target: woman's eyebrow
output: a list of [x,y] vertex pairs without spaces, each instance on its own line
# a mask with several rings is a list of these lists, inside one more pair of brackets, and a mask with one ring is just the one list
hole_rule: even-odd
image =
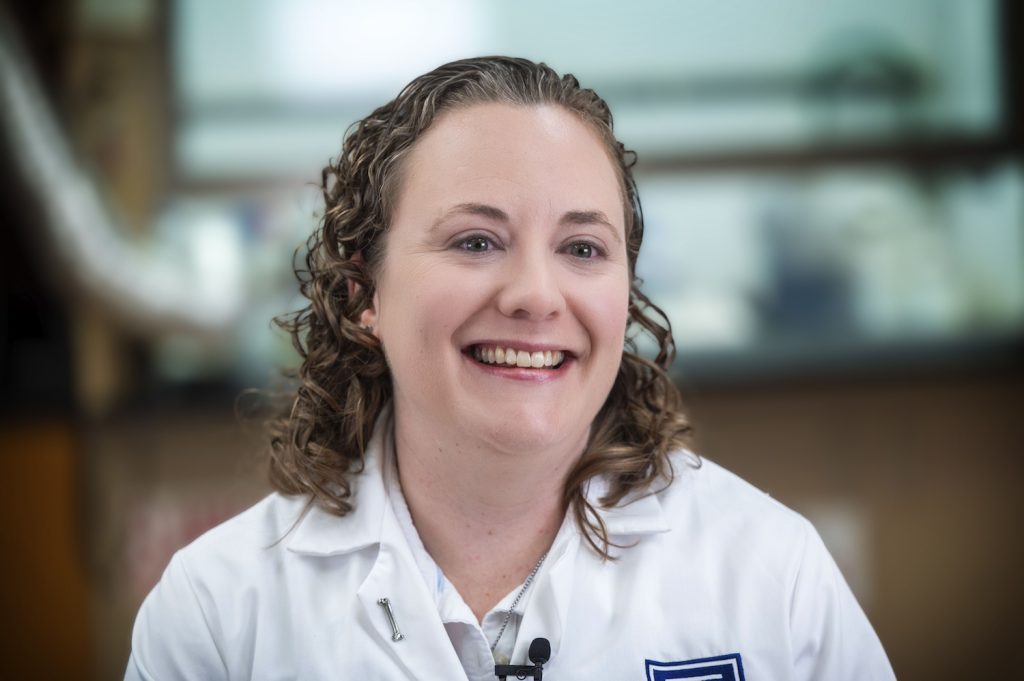
[[487,218],[496,221],[506,223],[510,222],[508,214],[499,208],[486,204],[471,202],[457,204],[447,210],[439,219],[435,221],[431,227],[432,230],[437,227],[450,218],[456,215],[474,215]]
[[599,210],[576,210],[566,212],[560,220],[560,224],[565,225],[599,225],[607,228],[616,241],[621,242],[622,240],[617,229],[603,212]]
[[[510,219],[507,213],[501,209],[491,205],[474,202],[467,202],[458,204],[450,208],[437,220],[433,224],[430,229],[433,230],[447,220],[456,215],[473,215],[487,218],[498,222],[509,223]],[[599,210],[573,210],[565,213],[558,222],[562,225],[599,225],[605,227],[617,242],[623,241],[617,229],[603,212]]]

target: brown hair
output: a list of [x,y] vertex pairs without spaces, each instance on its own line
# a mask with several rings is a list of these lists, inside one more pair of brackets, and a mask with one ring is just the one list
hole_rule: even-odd
[[[320,226],[308,240],[304,269],[296,268],[301,292],[310,302],[302,311],[275,320],[290,336],[303,361],[297,373],[298,387],[289,412],[272,423],[270,483],[284,494],[310,494],[312,501],[331,513],[343,516],[352,510],[351,477],[361,471],[368,442],[380,412],[392,396],[391,376],[379,341],[359,324],[360,314],[369,307],[374,291],[373,271],[379,265],[404,157],[441,112],[480,103],[501,102],[526,106],[554,103],[576,114],[602,136],[619,177],[624,201],[627,249],[631,280],[628,340],[616,380],[595,420],[587,447],[566,480],[563,499],[593,550],[607,558],[611,544],[603,521],[583,492],[593,476],[605,475],[610,483],[599,504],[611,508],[632,492],[645,490],[654,480],[672,481],[670,452],[686,445],[690,431],[678,392],[666,372],[676,353],[668,319],[640,290],[634,270],[643,235],[643,217],[632,169],[637,157],[614,138],[612,115],[606,103],[592,90],[581,88],[574,75],[561,76],[544,64],[508,57],[485,57],[451,62],[413,80],[391,101],[354,125],[345,138],[341,155],[322,171],[322,191],[326,206]],[[657,343],[658,353],[653,362],[637,355],[632,333],[648,332]]]

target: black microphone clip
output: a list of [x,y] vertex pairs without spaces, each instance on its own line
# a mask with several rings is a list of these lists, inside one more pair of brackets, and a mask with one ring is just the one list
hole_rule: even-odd
[[495,665],[495,675],[502,681],[506,681],[507,676],[513,676],[521,680],[529,677],[541,681],[543,674],[543,664],[549,660],[551,655],[550,642],[544,638],[535,638],[531,643],[528,654],[532,665]]

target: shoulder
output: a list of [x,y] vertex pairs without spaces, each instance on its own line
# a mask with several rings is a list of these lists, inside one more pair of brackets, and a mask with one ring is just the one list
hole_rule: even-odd
[[748,482],[713,461],[682,450],[672,456],[674,480],[657,494],[671,528],[686,533],[697,533],[721,538],[736,551],[756,548],[790,556],[792,550],[800,548],[817,535],[812,525],[802,516]]
[[796,514],[763,491],[705,456],[700,456],[688,450],[676,450],[670,457],[674,473],[673,482],[660,491],[664,499],[670,499],[674,496],[687,495],[698,495],[702,503],[718,506],[723,512],[747,508],[790,516]]
[[132,638],[132,654],[126,678],[225,678],[228,669],[237,669],[238,652],[228,641],[250,640],[262,584],[279,572],[284,553],[283,539],[302,517],[308,504],[305,497],[285,497],[275,494],[267,497],[249,509],[207,532],[173,556],[160,580],[147,597],[137,615]]
[[206,619],[212,630],[229,626],[220,613],[240,613],[251,616],[251,609],[259,606],[259,594],[287,574],[293,553],[288,550],[291,540],[313,512],[309,498],[304,496],[289,497],[274,493],[250,508],[208,531],[176,553],[154,591],[163,590],[193,601],[206,615]]
[[[377,561],[387,506],[377,451],[380,447],[379,432],[371,442],[364,470],[352,488],[353,511],[339,517],[311,502],[310,497],[272,494],[245,511],[209,531],[177,552],[139,610],[133,634],[129,678],[194,679],[251,678],[253,669],[277,668],[283,664],[307,670],[338,652],[336,644],[326,650],[325,627],[353,626],[358,609],[352,607],[359,587]],[[318,675],[311,672],[296,674],[302,678]]]
[[743,594],[742,608],[730,613],[730,618],[736,628],[749,624],[748,640],[757,640],[768,631],[783,631],[791,666],[799,679],[892,678],[892,672],[880,642],[815,528],[807,519],[749,483],[710,460],[696,458],[686,451],[674,455],[675,480],[657,494],[669,530],[661,535],[662,549],[698,567],[690,572],[696,581],[694,599],[708,597],[713,602],[708,612],[729,613],[737,594]]
[[[732,591],[740,582],[752,588],[767,588],[780,595],[792,590],[807,546],[821,546],[814,529],[807,520],[760,490],[713,462],[685,450],[672,453],[672,475],[669,480],[656,482],[644,492],[633,493],[616,506],[603,511],[602,517],[614,543],[624,549],[620,555],[629,562],[643,566],[653,576],[663,570],[669,580],[677,574],[671,565],[688,564],[692,572],[716,587]],[[724,575],[731,575],[729,580],[720,579]]]
[[283,549],[287,538],[301,523],[310,506],[310,498],[303,496],[288,497],[276,493],[268,496],[248,509],[206,532],[187,546],[178,551],[175,558],[186,566],[197,566],[242,568],[255,557],[265,558]]
[[[691,574],[709,592],[718,589],[724,602],[739,592],[759,593],[757,603],[785,620],[795,594],[818,580],[837,586],[842,580],[832,558],[813,525],[800,514],[713,461],[682,451],[673,454],[674,479],[654,494],[663,532],[652,535],[647,552],[654,551],[665,565],[686,563],[692,566]],[[650,556],[637,556],[638,560],[651,560]]]

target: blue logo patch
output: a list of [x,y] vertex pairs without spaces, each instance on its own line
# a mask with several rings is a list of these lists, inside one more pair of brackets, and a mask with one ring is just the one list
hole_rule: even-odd
[[664,681],[676,679],[687,679],[691,681],[745,681],[742,664],[741,657],[738,653],[686,661],[664,662],[646,659],[646,681]]

